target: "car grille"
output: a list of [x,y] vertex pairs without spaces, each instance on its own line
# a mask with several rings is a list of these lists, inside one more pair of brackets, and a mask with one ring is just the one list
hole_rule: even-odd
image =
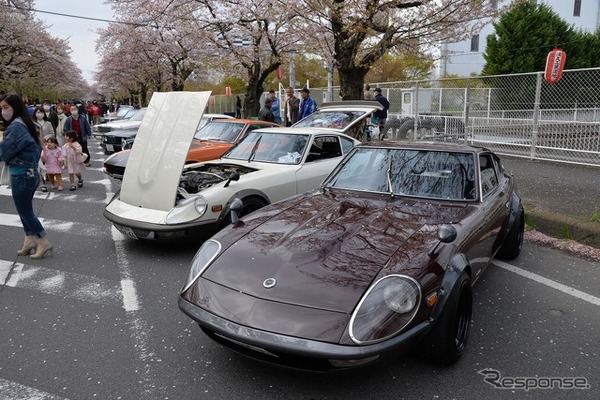
[[114,175],[122,176],[124,175],[125,167],[120,167],[112,165],[104,164],[104,166],[106,170],[109,174]]
[[110,132],[111,130],[111,128],[109,127],[98,126],[97,128],[99,133]]
[[114,144],[121,144],[121,139],[120,137],[112,136],[103,136],[103,143]]

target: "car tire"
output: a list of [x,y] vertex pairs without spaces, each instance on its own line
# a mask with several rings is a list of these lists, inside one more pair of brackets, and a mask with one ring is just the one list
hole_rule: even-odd
[[505,260],[512,260],[519,256],[523,245],[524,235],[524,227],[525,223],[524,218],[524,210],[521,208],[519,217],[513,224],[506,238],[497,253],[497,258]]
[[263,199],[257,196],[251,196],[246,198],[242,199],[243,203],[243,209],[239,217],[241,217],[259,209],[269,204]]
[[455,284],[444,308],[436,324],[424,339],[420,348],[420,353],[435,362],[444,365],[450,365],[458,361],[464,352],[467,344],[470,330],[472,311],[472,292],[471,281],[466,271],[463,271]]

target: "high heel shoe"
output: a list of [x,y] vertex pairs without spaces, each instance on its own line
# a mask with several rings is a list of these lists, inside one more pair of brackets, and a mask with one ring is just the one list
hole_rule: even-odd
[[34,254],[37,246],[37,242],[33,242],[28,245],[29,246],[24,247],[17,251],[18,256],[23,256],[28,255],[33,252]]
[[50,255],[52,255],[53,247],[52,243],[48,242],[48,243],[45,248],[42,248],[38,250],[35,254],[30,255],[31,260],[32,259],[43,259],[46,254],[46,253],[50,252]]

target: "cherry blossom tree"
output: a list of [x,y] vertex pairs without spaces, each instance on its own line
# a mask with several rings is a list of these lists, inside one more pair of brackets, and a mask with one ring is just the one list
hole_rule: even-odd
[[282,59],[289,56],[288,52],[296,41],[296,35],[289,32],[288,27],[291,16],[288,5],[271,1],[259,0],[220,1],[212,0],[195,0],[200,7],[194,15],[199,31],[205,33],[205,45],[209,46],[215,50],[224,63],[229,63],[245,72],[247,82],[244,100],[244,116],[257,115],[260,107],[259,98],[265,90],[265,83],[270,75],[282,64]]
[[67,43],[50,35],[42,22],[34,18],[32,10],[33,0],[8,0],[2,6],[0,14],[0,67],[0,91],[14,91],[30,98],[48,98],[55,99],[67,97],[82,98],[89,89],[82,77],[81,72],[72,61],[70,57],[70,49]]
[[[308,0],[296,2],[290,9],[294,11],[293,23],[297,26],[296,31],[311,32],[302,39],[301,45],[305,49],[314,52],[333,64],[339,73],[341,89],[344,99],[360,99],[365,76],[376,62],[390,50],[415,52],[422,48],[435,48],[438,43],[446,41],[457,42],[479,31],[483,24],[500,13],[503,8],[497,6],[498,1],[466,0],[422,0],[418,1],[396,0]],[[515,0],[511,5],[515,5],[526,0]],[[280,4],[289,4],[285,0],[280,0]]]

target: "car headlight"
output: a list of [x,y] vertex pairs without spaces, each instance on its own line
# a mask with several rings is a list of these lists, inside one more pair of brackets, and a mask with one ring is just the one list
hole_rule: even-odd
[[221,244],[215,240],[209,239],[202,245],[194,257],[187,278],[186,282],[181,292],[185,292],[202,273],[212,262],[220,252],[221,248]]
[[421,288],[417,281],[409,276],[401,275],[389,275],[382,278],[372,285],[360,301],[353,314],[350,321],[349,333],[352,340],[358,344],[368,344],[381,341],[397,334],[411,322],[418,310],[421,299]]
[[165,219],[165,223],[178,223],[190,221],[199,218],[206,212],[208,204],[206,200],[203,196],[194,196],[182,200],[168,213]]

